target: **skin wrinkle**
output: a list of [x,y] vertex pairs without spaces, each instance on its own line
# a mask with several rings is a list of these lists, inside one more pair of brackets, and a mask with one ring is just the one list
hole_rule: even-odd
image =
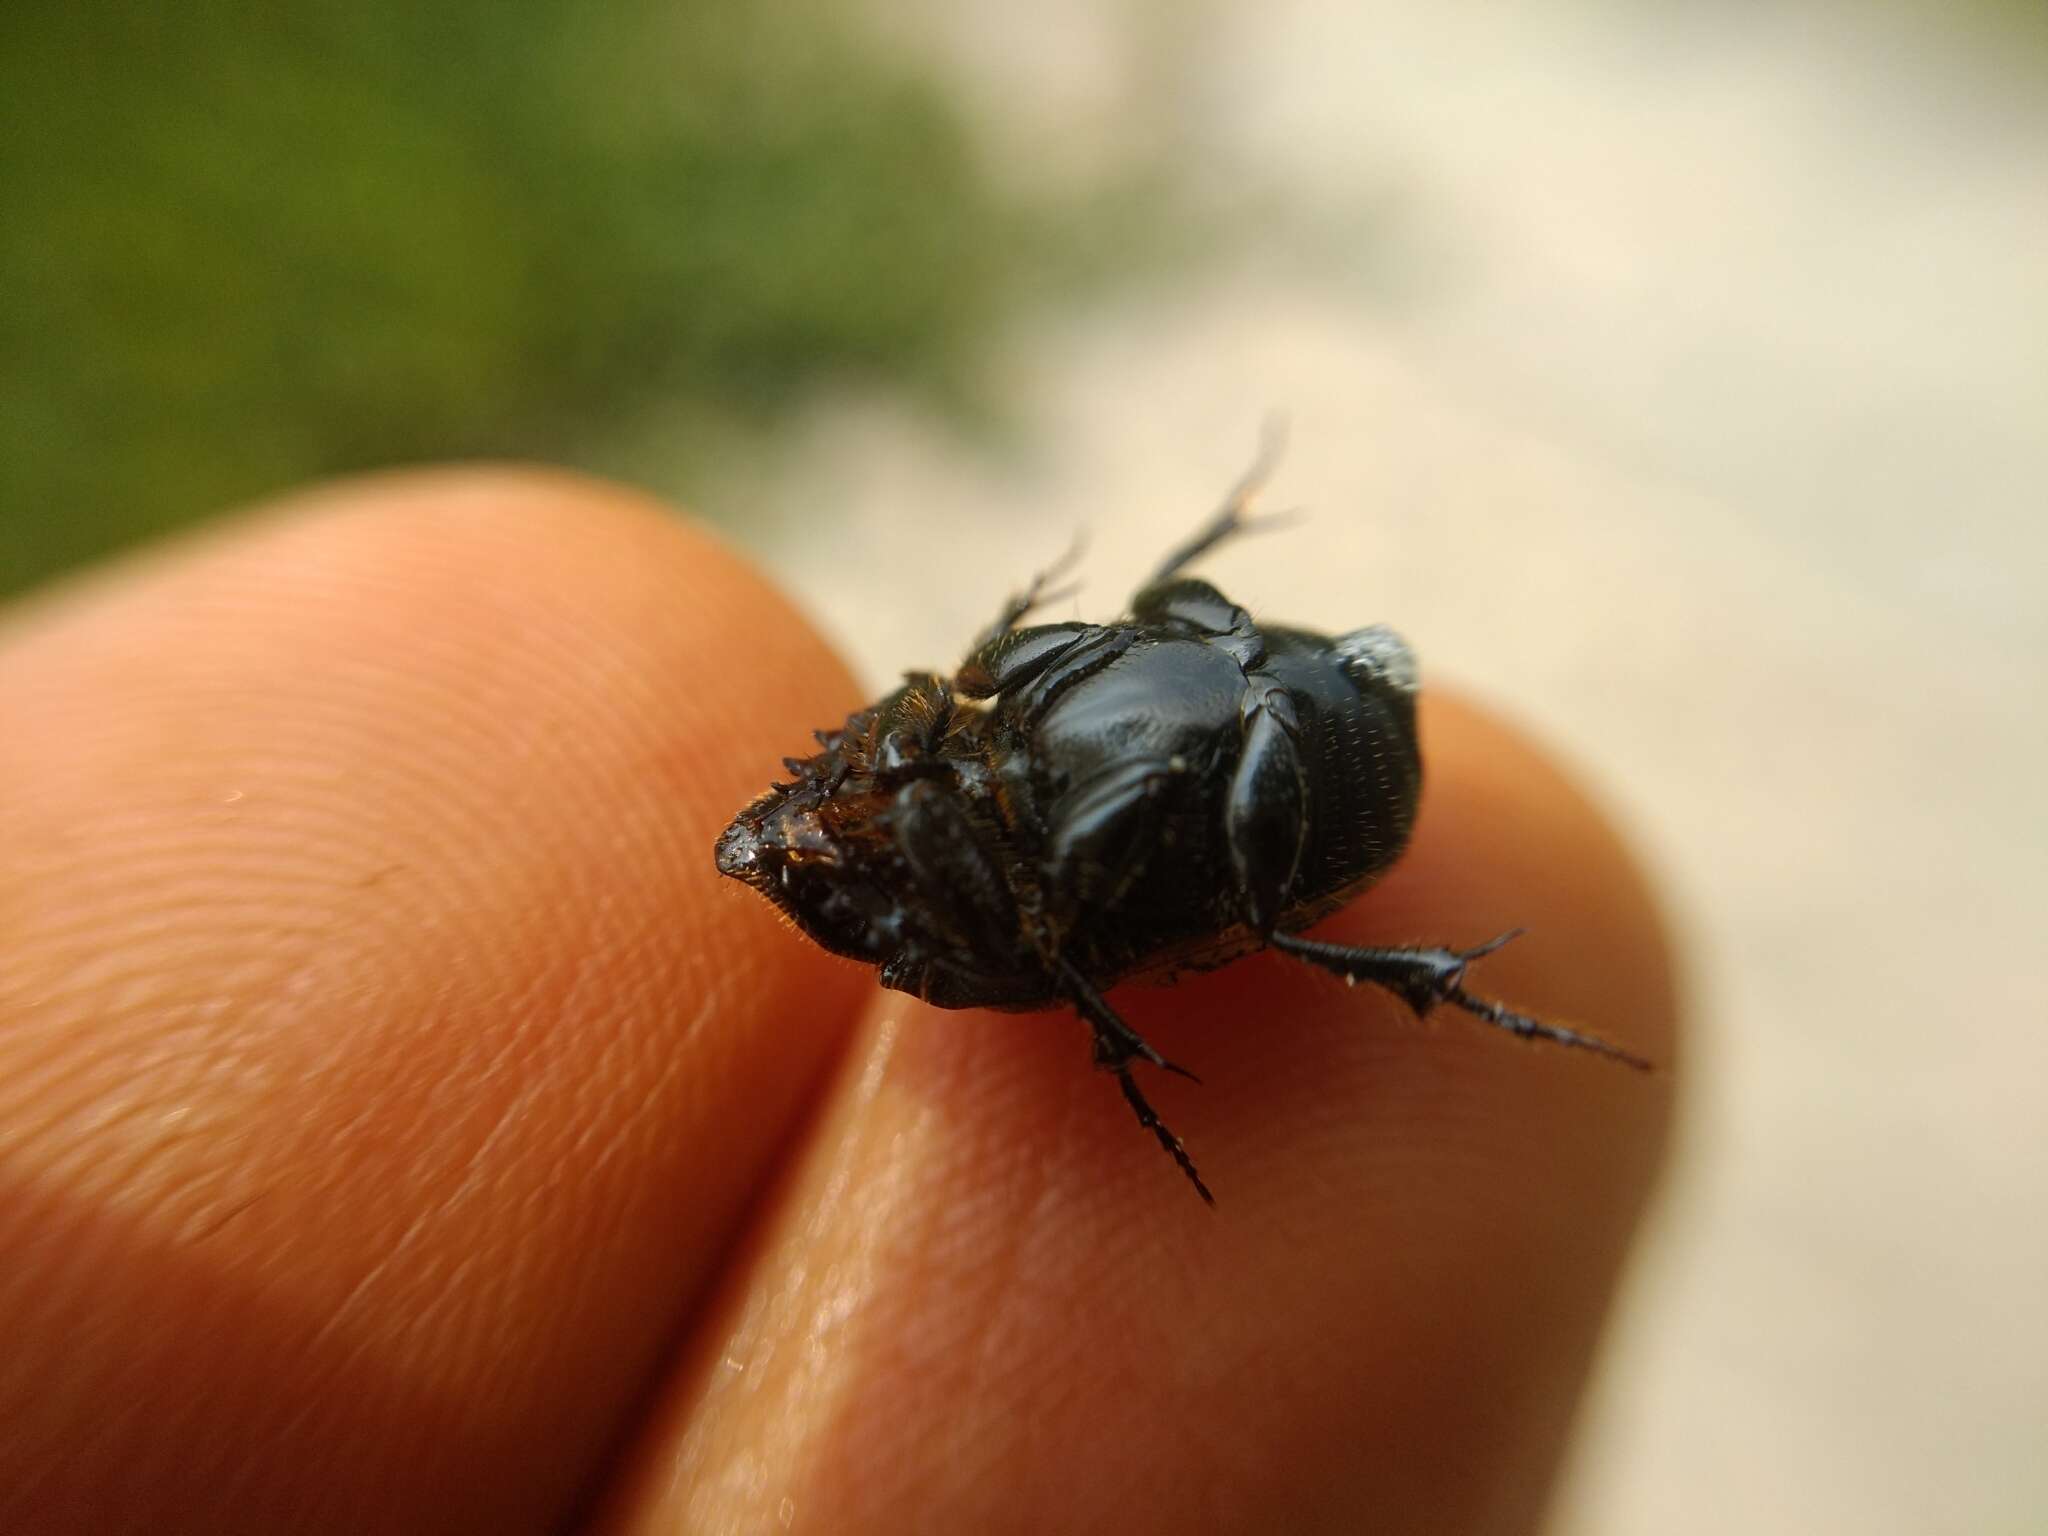
[[[319,924],[309,924],[309,928],[324,928],[331,925],[324,922],[319,922]],[[455,901],[455,909],[463,909],[463,905],[461,905],[461,897],[457,897],[457,901]],[[203,915],[219,915],[219,913],[203,913]]]
[[[554,1024],[553,1016],[537,1007],[520,1006],[522,998],[508,1011],[516,1023],[477,1063],[472,1077],[481,1083],[502,1077],[514,1085],[513,1097],[497,1113],[466,1154],[461,1154],[445,1178],[450,1187],[407,1224],[388,1245],[382,1259],[342,1298],[311,1343],[316,1347],[326,1335],[342,1327],[365,1295],[370,1293],[383,1273],[399,1262],[422,1232],[450,1216],[485,1187],[493,1151],[507,1135],[516,1133],[535,1102],[543,1097],[548,1085],[545,1076],[518,1073],[512,1066],[525,1053],[532,1039]],[[576,948],[559,962],[570,971],[570,979],[562,988],[562,1013],[570,1013],[578,990],[610,957],[600,952]],[[548,991],[548,976],[535,977],[535,992]],[[577,1132],[578,1140],[588,1134],[588,1120]],[[605,1032],[616,1040],[617,1030]]]
[[[352,1323],[376,1295],[386,1276],[407,1266],[421,1237],[435,1232],[475,1195],[492,1151],[508,1132],[518,1127],[524,1111],[545,1092],[545,1080],[523,1078],[513,1069],[533,1032],[546,1027],[539,1009],[521,1005],[529,999],[517,996],[507,1014],[514,1021],[509,1031],[489,1038],[489,1046],[464,1066],[464,1077],[480,1086],[502,1081],[510,1086],[511,1096],[469,1139],[469,1149],[444,1151],[425,1159],[432,1165],[448,1164],[436,1174],[436,1190],[422,1192],[423,1202],[394,1234],[380,1243],[379,1256],[335,1302],[308,1341],[308,1351],[317,1353],[332,1335],[352,1331]],[[298,1418],[284,1421],[279,1436],[288,1440],[315,1406],[309,1401]],[[447,903],[452,910],[465,910],[463,895]],[[546,988],[547,977],[535,977],[534,991]],[[355,1347],[370,1347],[367,1338]]]

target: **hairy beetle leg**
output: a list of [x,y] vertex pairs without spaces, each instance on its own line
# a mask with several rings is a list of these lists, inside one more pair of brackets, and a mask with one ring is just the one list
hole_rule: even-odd
[[1495,951],[1522,933],[1518,928],[1467,951],[1433,948],[1395,949],[1348,946],[1275,933],[1268,940],[1273,947],[1335,973],[1351,984],[1364,980],[1395,994],[1421,1018],[1439,1004],[1447,1003],[1524,1039],[1539,1039],[1604,1056],[1640,1071],[1652,1070],[1650,1061],[1594,1036],[1538,1020],[1466,991],[1462,984],[1468,964]]
[[1130,1063],[1138,1058],[1199,1084],[1201,1080],[1193,1073],[1162,1056],[1112,1010],[1096,988],[1071,965],[1062,965],[1067,985],[1076,1009],[1094,1032],[1094,1060],[1099,1069],[1116,1072],[1122,1092],[1144,1129],[1151,1131],[1208,1206],[1216,1204],[1179,1137],[1161,1121],[1138,1087],[1130,1070]]

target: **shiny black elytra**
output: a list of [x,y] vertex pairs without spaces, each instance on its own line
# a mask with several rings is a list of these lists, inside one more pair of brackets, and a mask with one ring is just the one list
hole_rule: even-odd
[[1446,1002],[1517,1035],[1587,1049],[1642,1069],[1643,1060],[1594,1037],[1516,1013],[1463,989],[1467,964],[1506,943],[1512,932],[1473,949],[1356,947],[1301,938],[1298,933],[1369,886],[1403,855],[1418,804],[1422,773],[1415,728],[1416,664],[1403,640],[1379,624],[1335,638],[1259,623],[1206,582],[1180,574],[1194,560],[1252,525],[1247,505],[1271,466],[1272,445],[1197,534],[1165,560],[1118,623],[1018,626],[1048,595],[1048,571],[1011,599],[952,677],[913,672],[900,689],[817,737],[820,753],[783,760],[793,777],[748,805],[718,839],[717,869],[760,890],[824,948],[878,966],[882,983],[947,1008],[1073,1006],[1093,1030],[1094,1057],[1206,1201],[1214,1202],[1178,1138],[1158,1119],[1130,1073],[1136,1059],[1184,1076],[1111,1009],[1102,992],[1120,980],[1213,968],[1265,945],[1394,993],[1419,1015]]

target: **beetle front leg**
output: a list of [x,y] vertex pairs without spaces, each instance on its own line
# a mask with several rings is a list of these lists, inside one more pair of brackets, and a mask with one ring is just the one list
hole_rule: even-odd
[[1651,1070],[1649,1061],[1595,1036],[1538,1020],[1466,991],[1462,985],[1468,964],[1501,948],[1521,932],[1515,929],[1471,950],[1459,951],[1443,948],[1379,948],[1343,945],[1278,933],[1268,936],[1271,946],[1340,975],[1351,985],[1363,980],[1392,992],[1421,1017],[1445,1002],[1524,1039],[1540,1039],[1604,1056],[1641,1071]]

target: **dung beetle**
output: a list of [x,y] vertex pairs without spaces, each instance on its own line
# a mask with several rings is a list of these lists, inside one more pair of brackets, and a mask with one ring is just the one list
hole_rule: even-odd
[[1028,1010],[1069,1004],[1092,1029],[1095,1065],[1116,1074],[1124,1097],[1206,1201],[1214,1200],[1180,1141],[1158,1118],[1131,1074],[1137,1060],[1189,1078],[1112,1010],[1103,993],[1122,979],[1170,980],[1268,946],[1344,977],[1385,987],[1420,1016],[1445,1002],[1516,1035],[1581,1048],[1643,1070],[1647,1062],[1596,1037],[1515,1012],[1464,989],[1467,966],[1515,937],[1514,931],[1471,949],[1360,947],[1304,938],[1300,932],[1361,892],[1395,864],[1408,844],[1423,780],[1415,723],[1416,662],[1404,640],[1382,624],[1334,637],[1260,622],[1185,568],[1232,537],[1277,520],[1248,515],[1278,448],[1271,435],[1259,459],[1195,535],[1165,558],[1118,622],[1023,625],[1065,560],[1012,597],[951,676],[911,672],[896,691],[817,736],[818,753],[783,759],[791,776],[745,807],[716,842],[717,870],[758,890],[825,949],[878,967],[881,983],[941,1007]]

